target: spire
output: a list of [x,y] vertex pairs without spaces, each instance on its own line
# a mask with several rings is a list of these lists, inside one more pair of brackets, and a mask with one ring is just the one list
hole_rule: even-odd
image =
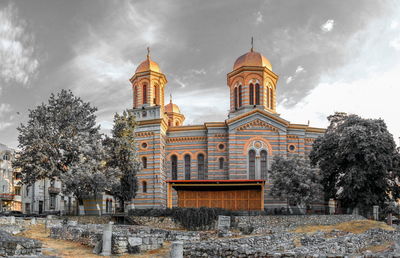
[[150,47],[147,47],[147,59],[151,58],[150,57]]
[[170,94],[170,103],[172,103],[172,94]]
[[253,35],[251,38],[251,52],[253,52],[253,46],[254,44],[253,39]]

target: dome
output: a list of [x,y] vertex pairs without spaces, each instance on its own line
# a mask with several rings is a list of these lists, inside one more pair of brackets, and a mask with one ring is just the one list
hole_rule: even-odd
[[150,57],[149,57],[139,65],[136,70],[135,73],[145,72],[148,71],[152,71],[156,72],[161,73],[161,71],[158,64],[150,59]]
[[235,62],[233,67],[233,71],[241,67],[245,66],[264,67],[265,67],[272,71],[272,66],[268,59],[258,52],[251,51],[239,57]]
[[181,113],[179,108],[178,105],[177,105],[173,103],[172,102],[172,96],[170,99],[170,103],[166,105],[165,104],[164,110],[165,108],[165,112],[169,113],[173,112],[174,113],[179,113],[179,114]]

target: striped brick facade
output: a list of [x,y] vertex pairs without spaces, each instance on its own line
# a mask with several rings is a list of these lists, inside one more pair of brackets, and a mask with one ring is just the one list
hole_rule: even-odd
[[[289,156],[298,155],[304,157],[311,151],[313,141],[320,135],[324,133],[324,129],[311,127],[307,125],[293,124],[282,118],[276,112],[276,85],[278,76],[273,73],[270,65],[253,66],[255,62],[241,63],[237,61],[232,72],[228,74],[227,80],[231,98],[230,111],[226,120],[222,122],[212,122],[201,125],[189,126],[182,125],[184,117],[180,112],[178,107],[170,101],[170,106],[163,106],[164,88],[167,81],[157,66],[158,71],[153,71],[155,67],[148,67],[149,71],[142,71],[135,73],[131,80],[134,94],[134,110],[138,123],[136,135],[140,159],[145,163],[143,168],[138,175],[139,187],[134,203],[136,208],[158,208],[167,206],[167,187],[166,180],[200,180],[204,179],[215,180],[266,179],[266,183],[264,195],[264,208],[282,207],[282,202],[269,197],[268,192],[270,188],[269,176],[265,171],[265,166],[260,164],[260,154],[267,152],[266,167],[270,167],[274,156]],[[147,89],[154,89],[152,82],[156,83],[161,92],[154,96],[155,92],[150,90],[145,94],[149,100],[153,99],[158,101],[143,103],[141,81],[146,81]],[[249,175],[249,150],[255,151],[255,178]],[[204,174],[202,170],[201,154],[204,158]],[[173,205],[177,205],[176,192],[173,197]],[[173,121],[174,117],[179,117],[179,126]],[[255,52],[248,52],[249,58],[253,58]],[[234,93],[240,89],[242,93]]]

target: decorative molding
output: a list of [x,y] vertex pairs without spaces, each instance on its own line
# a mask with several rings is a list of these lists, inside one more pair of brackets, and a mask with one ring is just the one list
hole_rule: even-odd
[[298,139],[300,137],[297,135],[288,135],[285,137],[290,138],[294,138]]
[[154,132],[137,132],[136,135],[136,137],[144,137],[153,136],[154,134]]
[[215,134],[214,137],[217,138],[226,138],[230,135],[226,133],[222,133],[224,134]]
[[252,121],[241,126],[237,128],[237,131],[242,131],[248,129],[252,127],[266,127],[270,129],[275,132],[278,132],[278,130],[274,127],[267,123],[259,119],[255,119],[257,120]]
[[206,141],[207,139],[207,137],[205,136],[194,136],[190,137],[172,137],[167,139],[167,143],[183,142],[188,141]]
[[317,139],[313,138],[306,138],[303,140],[307,143],[312,143]]

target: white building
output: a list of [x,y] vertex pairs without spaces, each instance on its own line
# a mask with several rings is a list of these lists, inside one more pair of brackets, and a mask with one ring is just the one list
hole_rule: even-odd
[[36,182],[30,186],[24,185],[21,193],[22,195],[22,211],[27,214],[33,213],[36,214],[44,214],[42,213],[50,214],[54,213],[55,214],[76,214],[76,206],[75,199],[69,196],[65,196],[61,191],[61,182],[56,180],[45,179],[47,180],[41,180]]
[[21,211],[21,199],[20,192],[21,186],[17,184],[20,180],[17,170],[12,168],[12,162],[15,157],[15,150],[12,149],[3,144],[0,143],[0,211],[14,210]]

